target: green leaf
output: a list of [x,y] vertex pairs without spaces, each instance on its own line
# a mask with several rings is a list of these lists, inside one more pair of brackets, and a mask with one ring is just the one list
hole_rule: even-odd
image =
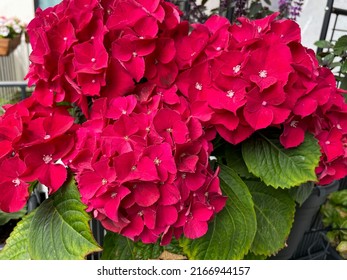
[[317,141],[312,135],[308,134],[306,135],[305,140],[301,145],[295,148],[285,149],[280,143],[278,137],[267,137],[262,134],[258,134],[243,143],[242,152],[245,162],[250,172],[261,179],[266,185],[270,185],[276,188],[288,188],[300,185],[309,181],[317,181],[315,170],[319,162],[320,156],[320,149]]
[[341,67],[341,63],[339,62],[333,62],[329,65],[330,69],[333,69],[337,67]]
[[104,241],[104,250],[102,254],[102,260],[138,260],[153,259],[157,259],[163,251],[164,247],[160,246],[158,242],[155,244],[144,244],[140,242],[135,242],[119,234],[111,232],[107,232]]
[[236,145],[238,146],[232,145],[228,145],[223,149],[224,151],[226,161],[226,165],[235,171],[236,171],[239,176],[245,178],[252,178],[253,176],[248,170],[247,166],[246,165],[242,156],[242,152],[241,145]]
[[269,5],[271,5],[271,0],[264,0],[265,3]]
[[261,182],[257,181],[246,181],[253,198],[257,221],[257,231],[251,248],[251,252],[257,255],[264,255],[269,256],[277,252],[285,246],[285,242],[290,232],[294,220],[295,208],[295,203],[288,193],[280,189],[275,189],[265,185]]
[[240,177],[230,168],[226,166],[221,166],[220,179],[221,185],[223,192],[228,198],[225,208],[221,212],[217,214],[215,218],[210,224],[207,234],[200,238],[192,240],[185,238],[180,239],[180,244],[183,248],[183,252],[187,255],[189,259],[215,260],[228,259],[242,259],[249,250],[256,232],[256,218],[252,198],[247,187]]
[[333,46],[334,45],[330,42],[325,40],[321,40],[317,41],[313,44],[319,48],[332,48]]
[[[72,178],[62,186],[56,193],[42,203],[33,213],[26,217],[19,223],[10,237],[4,249],[7,253],[7,256],[13,256],[16,260],[16,254],[11,250],[19,250],[25,252],[24,255],[32,259],[44,260],[53,259],[57,260],[70,259],[84,259],[88,254],[101,250],[94,238],[91,232],[89,225],[90,216],[85,211],[86,206],[80,201],[80,196],[74,181]],[[25,228],[18,231],[17,227]],[[23,256],[22,253],[19,257]]]
[[316,54],[316,57],[318,61],[319,65],[322,65],[323,60],[322,62],[322,56],[320,54]]
[[29,236],[29,249],[31,256],[35,259],[83,259],[89,254],[93,252],[100,251],[100,248],[94,239],[89,226],[90,216],[85,212],[86,206],[80,200],[80,195],[73,179],[71,177],[70,181],[65,184],[49,199],[45,200],[38,209],[36,214],[33,219]]
[[23,217],[23,218],[16,226],[10,236],[6,241],[6,245],[0,252],[0,260],[28,260],[32,259],[29,253],[29,239],[28,239],[30,228],[33,218],[36,213],[37,209],[36,209],[29,214]]
[[335,55],[333,54],[329,54],[325,56],[322,59],[322,65],[324,66],[331,67],[331,63],[332,64],[335,57]]
[[139,260],[156,259],[159,257],[162,252],[163,252],[164,248],[163,246],[160,246],[159,241],[157,243],[153,244],[145,244],[141,242],[136,242],[134,248],[134,255],[135,259]]
[[334,53],[339,56],[341,56],[346,50],[347,52],[347,35],[344,35],[339,38],[335,44],[334,49]]
[[118,234],[111,232],[107,232],[107,233],[104,238],[104,243],[103,245],[104,249],[102,253],[102,257],[100,257],[104,260],[134,260],[135,258],[134,251],[133,253],[134,247],[134,242],[127,238]]
[[256,17],[257,14],[262,12],[263,11],[263,7],[261,3],[253,2],[252,2],[249,9],[249,17],[252,18]]
[[268,258],[268,256],[264,255],[257,255],[251,252],[249,252],[246,256],[245,254],[244,260],[264,260]]
[[178,240],[174,238],[173,238],[171,242],[166,246],[163,248],[167,251],[171,253],[177,254],[180,255],[184,255],[183,249],[180,245]]
[[345,189],[329,194],[328,198],[329,202],[335,205],[340,205],[346,207],[347,207],[347,189]]
[[347,60],[346,60],[342,63],[341,67],[340,71],[341,69],[341,73],[347,73]]
[[9,222],[11,220],[15,220],[19,219],[25,215],[27,210],[26,211],[26,207],[23,208],[23,209],[17,212],[12,213],[8,213],[0,211],[0,226],[5,224]]
[[[339,88],[346,90],[347,90],[347,75],[345,76],[341,79],[340,85],[339,83]],[[345,95],[345,100],[347,104],[347,95]]]
[[292,188],[288,190],[292,198],[301,206],[311,194],[314,187],[314,183],[312,182],[308,182],[296,187]]

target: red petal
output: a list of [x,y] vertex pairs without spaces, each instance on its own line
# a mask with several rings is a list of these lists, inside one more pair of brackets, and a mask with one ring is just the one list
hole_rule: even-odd
[[274,117],[271,109],[265,107],[261,107],[256,111],[250,112],[248,109],[247,103],[244,112],[244,116],[246,120],[254,130],[256,130],[268,127],[272,122]]
[[131,92],[134,88],[135,87],[134,82],[131,76],[128,71],[125,70],[117,60],[113,59],[111,59],[111,61],[108,67],[106,82],[107,86],[102,88],[101,91],[101,95],[104,96],[111,97],[122,96],[129,92]]
[[[53,193],[59,189],[63,184],[66,180],[67,176],[67,171],[65,167],[63,165],[59,164],[48,164],[47,167],[46,171],[43,175],[42,172],[39,176],[39,181],[50,189],[50,193]],[[44,170],[43,168],[42,171]]]
[[212,208],[208,209],[205,205],[201,205],[194,209],[192,211],[193,218],[200,221],[209,221],[213,214],[213,212]]
[[217,195],[219,196],[212,196],[210,199],[210,203],[214,208],[215,213],[217,213],[221,211],[225,206],[226,205],[227,197],[221,196]]
[[303,117],[311,115],[317,109],[318,103],[316,99],[310,98],[310,96],[308,96],[306,97],[300,98],[297,102],[295,108],[294,106],[293,112],[294,114],[299,115]]
[[177,221],[178,215],[176,208],[173,206],[158,206],[157,213],[157,227],[166,227],[166,226],[174,224]]
[[142,219],[139,215],[136,214],[134,217],[132,217],[130,224],[121,231],[121,234],[133,240],[133,239],[139,235],[140,235],[144,228],[144,223]]
[[118,210],[120,203],[124,197],[126,197],[129,193],[130,195],[130,190],[122,186],[116,189],[115,188],[115,193],[113,193],[109,196],[106,197],[105,201],[106,201],[104,209],[105,209],[105,214],[112,220],[116,222],[118,222]]
[[140,3],[147,11],[151,13],[155,11],[158,7],[160,2],[162,1],[158,0],[150,0],[152,1],[144,0],[136,0],[136,2]]
[[162,205],[172,205],[177,203],[180,199],[181,198],[180,193],[178,189],[175,185],[167,184],[163,184],[165,185],[161,185],[159,189],[160,191],[160,198],[158,203]]
[[140,206],[147,207],[152,205],[158,200],[160,195],[159,190],[157,185],[153,183],[149,183],[143,182],[145,183],[140,183],[136,184],[136,188],[133,190],[136,203]]
[[293,128],[295,127],[290,127],[290,125],[288,125],[284,127],[284,130],[280,137],[280,141],[281,143],[286,149],[296,147],[298,146],[304,141],[305,137],[305,130],[299,127]]
[[188,188],[192,191],[195,191],[202,187],[206,181],[206,175],[203,174],[201,169],[199,170],[197,170],[196,173],[186,173],[185,178],[185,183]]
[[145,227],[140,236],[139,237],[140,240],[145,244],[155,244],[159,237],[160,236],[156,234],[151,230]]
[[206,234],[208,230],[208,226],[207,222],[202,222],[197,220],[193,218],[185,224],[183,231],[184,231],[184,235],[189,238],[192,239],[198,238]]
[[149,17],[145,17],[136,22],[135,26],[133,28],[136,33],[141,37],[148,37],[152,38],[156,37],[156,36],[158,32],[158,25],[157,21],[154,17],[148,16]]
[[199,157],[195,155],[191,155],[181,158],[181,160],[178,166],[178,170],[181,172],[187,172],[191,173],[195,171],[198,160],[199,162]]
[[223,126],[217,126],[216,128],[218,132],[221,136],[223,138],[230,143],[234,144],[235,145],[242,142],[244,140],[248,138],[254,131],[254,129],[249,126],[246,126],[240,125],[233,131],[231,131],[227,128]]
[[26,204],[27,200],[29,196],[28,189],[28,184],[21,181],[19,185],[17,187],[12,181],[9,181],[5,182],[1,182],[0,185],[0,194],[1,192],[0,201],[0,210],[1,210],[5,212],[16,212],[22,209]]
[[156,221],[156,212],[151,208],[147,208],[143,210],[144,224],[145,224],[147,228],[152,229],[156,228],[155,227]]
[[123,62],[124,67],[136,81],[137,82],[139,82],[142,78],[144,75],[145,69],[145,65],[144,58],[142,57],[136,56],[138,57],[133,57],[132,59],[126,62]]
[[159,61],[164,64],[166,64],[173,60],[175,56],[176,53],[175,44],[174,40],[170,38],[162,38],[158,40],[157,47],[160,51],[159,55],[158,56],[158,61]]
[[14,157],[6,159],[1,163],[0,170],[1,174],[0,172],[1,177],[3,176],[9,179],[10,180],[18,178],[18,177],[24,173],[27,168],[24,162],[17,156]]
[[140,175],[139,176],[140,180],[145,181],[154,181],[159,180],[159,176],[156,168],[154,164],[153,160],[147,157],[142,157],[137,165],[136,173]]
[[38,102],[44,106],[52,106],[54,100],[54,96],[53,91],[50,91],[48,87],[47,83],[40,81],[37,84],[33,93],[33,95]]

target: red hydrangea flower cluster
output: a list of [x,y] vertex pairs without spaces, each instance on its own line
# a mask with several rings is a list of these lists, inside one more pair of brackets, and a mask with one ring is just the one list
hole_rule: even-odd
[[[341,92],[336,89],[334,76],[329,70],[319,67],[312,51],[301,46],[299,26],[291,20],[275,20],[276,14],[257,21],[240,18],[239,23],[231,25],[224,17],[212,16],[206,23],[191,25],[180,21],[180,11],[170,3],[160,0],[64,0],[56,6],[39,12],[27,28],[33,49],[30,58],[32,63],[27,76],[30,84],[36,84],[33,96],[18,104],[6,107],[6,112],[0,119],[0,188],[4,195],[0,199],[0,210],[15,211],[24,206],[28,195],[29,182],[38,180],[54,193],[66,179],[67,167],[75,176],[82,199],[90,211],[106,228],[135,240],[151,243],[161,238],[161,244],[168,244],[173,236],[179,237],[182,233],[189,238],[198,238],[206,233],[208,222],[224,207],[226,199],[221,193],[217,171],[213,171],[208,163],[213,149],[212,142],[217,132],[227,141],[233,144],[240,143],[258,130],[272,126],[282,128],[281,143],[287,148],[298,146],[304,139],[305,132],[311,133],[318,139],[322,149],[322,157],[317,173],[322,184],[347,175],[346,145],[347,125],[346,118],[347,108]],[[81,124],[75,124],[67,108],[60,104],[77,104],[87,120]]]
[[43,184],[49,186],[51,193],[59,189],[67,178],[66,157],[74,146],[74,119],[69,113],[66,107],[62,106],[53,106],[51,107],[43,106],[31,97],[15,105],[9,106],[5,106],[6,112],[0,119],[0,137],[1,141],[0,150],[0,187],[1,191],[0,202],[0,210],[8,212],[13,212],[21,210],[25,205],[29,196],[29,182],[33,182],[37,180]]
[[182,233],[189,238],[198,238],[207,232],[207,222],[224,207],[226,198],[221,195],[217,173],[210,169],[209,158],[212,148],[210,141],[214,138],[215,133],[204,133],[199,120],[191,114],[191,107],[184,98],[180,98],[172,91],[163,90],[161,96],[154,84],[138,85],[133,95],[111,98],[100,98],[94,102],[89,120],[78,130],[76,149],[69,165],[75,172],[82,199],[96,218],[100,220],[106,229],[116,232],[135,240],[139,239],[146,243],[153,243],[161,236],[161,244],[169,244],[173,235],[179,237]]
[[224,139],[232,144],[238,144],[258,130],[273,126],[284,130],[279,140],[285,148],[296,147],[303,142],[306,133],[311,133],[318,139],[322,154],[321,161],[316,171],[320,184],[326,184],[347,175],[347,108],[342,91],[337,89],[334,76],[329,69],[320,67],[313,51],[302,46],[299,26],[292,20],[275,20],[277,13],[263,19],[252,21],[246,18],[239,18],[240,23],[231,25],[226,19],[214,15],[204,24],[195,24],[192,32],[183,39],[177,53],[179,66],[188,68],[180,73],[176,83],[181,93],[192,103],[199,101],[200,105],[213,110],[212,116],[204,126],[213,126]]

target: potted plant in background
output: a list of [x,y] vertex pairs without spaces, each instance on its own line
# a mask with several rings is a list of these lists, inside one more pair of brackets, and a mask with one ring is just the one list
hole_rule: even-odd
[[323,225],[325,226],[327,232],[326,237],[329,243],[340,255],[343,259],[347,259],[347,189],[344,189],[333,193],[329,195],[328,199],[321,209]]
[[347,75],[346,77],[347,69],[347,35],[343,35],[336,40],[336,42],[332,42],[325,40],[316,41],[315,45],[319,48],[318,54],[317,52],[317,57],[321,65],[328,68],[332,70],[335,75],[335,79],[337,80],[339,87],[345,90],[347,89]]
[[[31,97],[6,109],[0,120],[2,138],[0,158],[1,199],[0,210],[14,212],[24,207],[38,181],[49,188],[49,198],[19,222],[0,254],[1,259],[84,259],[88,254],[102,250],[103,259],[157,258],[163,250],[178,252],[190,259],[223,259],[268,258],[284,247],[292,226],[297,202],[302,202],[311,191],[310,182],[325,185],[346,175],[346,123],[342,121],[347,109],[342,92],[335,85],[335,79],[330,70],[319,66],[313,51],[301,46],[299,26],[292,20],[276,20],[278,13],[259,20],[239,18],[237,24],[231,24],[226,18],[214,15],[204,23],[190,24],[180,20],[180,12],[173,4],[163,1],[112,1],[102,0],[86,1],[66,0],[56,6],[39,12],[28,28],[33,51],[30,57],[32,63],[27,77],[36,87]],[[88,224],[91,218],[98,219],[107,231],[102,249],[93,238]]]
[[0,56],[6,56],[16,49],[21,42],[21,36],[23,32],[25,29],[25,24],[21,22],[18,18],[12,17],[14,18],[7,18],[3,16],[0,16]]

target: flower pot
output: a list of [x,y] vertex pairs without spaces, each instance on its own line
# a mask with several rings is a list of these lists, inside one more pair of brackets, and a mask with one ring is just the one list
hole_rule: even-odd
[[16,49],[21,42],[21,35],[18,35],[13,38],[0,38],[0,56],[7,56]]
[[339,190],[347,189],[347,176],[345,177],[341,179],[340,178],[340,183]]
[[27,31],[24,32],[25,38],[25,43],[28,44],[30,43],[30,40],[29,35]]
[[[328,195],[329,194],[339,189],[339,181],[335,181],[330,184],[325,186],[315,186],[311,194],[305,202],[299,207],[297,207],[292,228],[286,243],[287,243],[287,247],[279,251],[272,259],[291,259],[298,249],[304,251],[309,248],[299,248],[300,244],[303,240],[305,233],[309,231],[315,221],[320,209],[321,205],[325,202]],[[305,242],[306,246],[310,246],[309,242]]]

